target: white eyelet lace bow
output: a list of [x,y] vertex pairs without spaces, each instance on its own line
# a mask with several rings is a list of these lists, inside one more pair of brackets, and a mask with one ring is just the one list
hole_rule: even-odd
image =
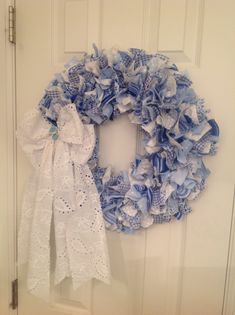
[[93,151],[95,143],[94,125],[83,125],[77,112],[74,104],[69,104],[60,109],[57,123],[58,127],[50,128],[50,124],[43,118],[39,110],[35,109],[27,115],[17,134],[20,143],[23,149],[28,155],[34,167],[34,173],[30,179],[24,196],[18,242],[19,248],[19,263],[29,262],[27,285],[30,292],[44,299],[48,300],[50,289],[50,239],[52,223],[54,227],[56,253],[55,276],[55,285],[67,277],[71,277],[74,289],[94,277],[109,284],[110,273],[105,231],[99,197],[93,177],[87,163]]

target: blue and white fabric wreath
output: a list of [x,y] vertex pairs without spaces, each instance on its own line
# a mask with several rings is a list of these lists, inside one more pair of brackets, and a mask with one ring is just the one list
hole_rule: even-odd
[[203,156],[215,154],[220,129],[214,119],[208,118],[208,112],[204,107],[204,101],[196,95],[191,86],[192,82],[185,74],[180,72],[175,64],[171,63],[167,57],[160,54],[149,54],[139,49],[131,49],[127,51],[100,51],[95,47],[95,53],[91,55],[86,54],[81,60],[75,58],[68,63],[64,72],[56,76],[47,89],[39,105],[43,116],[56,127],[59,109],[72,101],[84,122],[99,125],[115,118],[124,113],[128,113],[131,122],[140,126],[144,133],[144,141],[145,155],[136,157],[128,170],[117,175],[113,175],[109,169],[99,167],[98,160],[98,144],[89,163],[99,192],[103,214],[107,227],[124,232],[131,232],[142,227],[147,227],[154,223],[167,222],[174,218],[180,219],[184,215],[191,211],[188,201],[196,198],[205,186],[205,180],[209,173],[203,162]]
[[[204,188],[209,171],[204,164],[203,159],[204,155],[215,155],[219,133],[219,129],[216,121],[208,116],[208,112],[205,108],[203,99],[199,98],[191,87],[192,82],[185,74],[180,72],[175,64],[170,61],[166,56],[159,54],[149,54],[142,50],[134,48],[127,51],[113,50],[99,50],[94,46],[94,54],[84,54],[81,59],[74,58],[66,65],[66,69],[61,73],[56,75],[47,88],[37,110],[42,119],[48,124],[47,134],[55,143],[61,139],[68,143],[73,142],[70,137],[82,137],[81,130],[75,128],[73,123],[68,122],[71,117],[65,112],[72,108],[72,115],[77,117],[84,127],[90,128],[115,119],[121,115],[127,113],[131,123],[137,124],[142,129],[144,154],[136,156],[129,169],[116,175],[109,167],[103,168],[99,166],[99,140],[97,135],[92,152],[84,162],[88,165],[87,173],[95,183],[98,196],[97,203],[101,210],[107,228],[127,233],[159,223],[168,222],[176,218],[178,220],[191,211],[188,201],[195,199]],[[41,139],[32,126],[30,141],[41,143]],[[79,146],[73,152],[73,158],[67,157],[68,163],[74,167],[76,151],[80,155]],[[23,147],[27,153],[29,143],[22,143]],[[51,176],[55,176],[57,169],[53,166]],[[101,278],[108,278],[107,268]],[[67,125],[66,132],[62,133],[63,123]],[[107,260],[104,255],[104,265],[108,266]],[[61,124],[61,111],[65,120]],[[75,176],[71,170],[70,176]]]

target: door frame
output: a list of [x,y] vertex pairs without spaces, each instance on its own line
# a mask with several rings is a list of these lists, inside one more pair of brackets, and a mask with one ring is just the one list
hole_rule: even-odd
[[16,128],[15,123],[15,110],[16,106],[15,101],[15,46],[8,41],[8,5],[14,5],[14,0],[0,0],[0,88],[0,110],[1,108],[0,123],[1,128],[0,133],[0,150],[0,207],[0,257],[0,314],[9,315],[17,314],[17,310],[12,310],[10,305],[12,297],[12,292],[11,284],[13,280],[17,278],[16,257],[17,257],[16,248],[16,197],[16,147],[15,132]]
[[[1,111],[0,120],[1,132],[0,141],[0,198],[0,240],[5,240],[0,242],[0,314],[9,315],[16,315],[18,310],[12,310],[10,306],[11,300],[11,282],[17,278],[17,209],[16,186],[17,178],[16,165],[17,157],[15,132],[16,130],[16,83],[15,85],[16,76],[15,63],[16,65],[15,52],[15,46],[8,41],[8,5],[15,5],[15,0],[0,0],[0,70],[0,107]],[[230,239],[228,253],[227,268],[224,289],[224,300],[221,315],[235,315],[235,285],[232,280],[235,276],[235,204],[233,204],[233,212],[230,230]]]

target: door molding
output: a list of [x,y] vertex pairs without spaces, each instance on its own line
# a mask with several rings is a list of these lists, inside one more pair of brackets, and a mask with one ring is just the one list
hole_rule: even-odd
[[[0,70],[0,107],[1,111],[0,118],[0,175],[0,239],[5,241],[0,241],[0,276],[1,280],[0,285],[0,314],[9,315],[16,315],[18,311],[13,311],[9,306],[11,299],[11,281],[17,277],[17,247],[16,236],[17,232],[16,197],[16,160],[17,156],[16,151],[16,141],[15,137],[16,123],[15,78],[15,49],[13,45],[8,42],[8,5],[14,5],[14,0],[0,0]],[[231,224],[230,244],[229,249],[227,272],[225,287],[223,315],[235,315],[234,302],[235,304],[235,286],[232,279],[235,275],[235,212]]]
[[233,203],[232,208],[233,206],[231,221],[230,232],[230,236],[228,254],[227,266],[225,282],[224,295],[223,307],[222,311],[222,315],[235,315],[235,285],[234,281],[235,275],[235,185],[234,188],[234,192]]
[[12,310],[10,306],[11,300],[11,282],[17,277],[16,262],[16,194],[16,165],[15,116],[15,46],[8,42],[8,5],[14,5],[14,0],[0,0],[0,70],[0,107],[1,111],[0,118],[0,124],[1,128],[0,133],[0,175],[0,227],[0,276],[1,280],[0,287],[0,314],[8,315],[17,314],[17,310]]

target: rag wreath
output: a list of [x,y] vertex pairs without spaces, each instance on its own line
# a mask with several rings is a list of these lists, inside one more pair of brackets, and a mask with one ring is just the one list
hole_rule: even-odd
[[[84,54],[82,58],[73,58],[66,66],[64,71],[56,75],[47,88],[38,106],[26,115],[22,124],[18,131],[18,139],[23,149],[29,157],[34,169],[25,192],[19,234],[19,258],[22,263],[29,262],[28,281],[28,289],[37,296],[48,299],[50,287],[50,239],[52,224],[56,250],[55,285],[67,277],[71,277],[75,289],[89,279],[94,278],[110,283],[110,273],[105,231],[105,225],[109,229],[127,233],[159,223],[168,222],[175,218],[180,219],[191,210],[187,202],[195,199],[205,186],[205,180],[209,173],[203,162],[203,156],[215,154],[220,129],[214,119],[209,118],[202,99],[196,95],[186,74],[179,71],[176,65],[165,56],[160,54],[149,54],[139,49],[99,51],[94,45],[94,54]],[[99,141],[95,126],[111,121],[124,113],[128,114],[131,123],[137,124],[142,132],[141,144],[145,154],[136,156],[129,169],[116,174],[113,173],[111,167],[99,167]]]

